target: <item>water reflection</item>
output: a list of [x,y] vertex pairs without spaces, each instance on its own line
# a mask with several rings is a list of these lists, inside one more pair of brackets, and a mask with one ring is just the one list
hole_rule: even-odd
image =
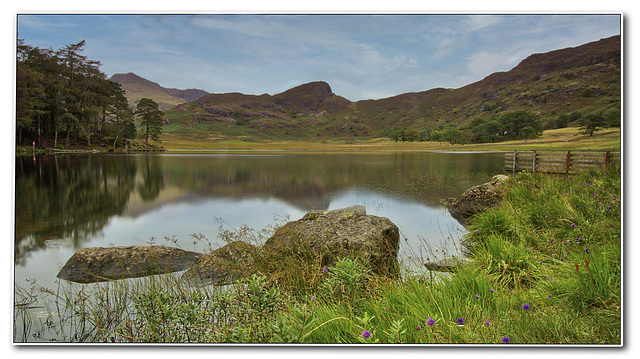
[[439,201],[444,198],[457,196],[470,186],[488,180],[492,175],[501,171],[502,154],[451,154],[404,152],[371,154],[353,153],[340,154],[212,153],[184,154],[180,153],[121,155],[110,154],[50,155],[16,158],[16,219],[15,252],[16,280],[33,277],[50,282],[64,263],[79,247],[144,244],[152,238],[176,237],[185,249],[204,250],[192,244],[191,234],[201,233],[215,243],[220,225],[213,218],[222,218],[228,225],[238,227],[243,224],[259,229],[274,224],[274,218],[285,217],[297,219],[311,209],[328,210],[360,204],[366,207],[369,214],[387,217],[399,226],[403,237],[401,248],[404,257],[428,256],[426,247],[433,246],[441,251],[464,230],[448,214]]

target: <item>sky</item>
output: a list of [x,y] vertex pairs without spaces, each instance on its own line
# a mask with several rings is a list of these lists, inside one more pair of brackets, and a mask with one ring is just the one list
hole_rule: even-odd
[[352,101],[384,98],[408,92],[424,91],[434,88],[458,88],[480,80],[494,72],[510,70],[529,55],[575,46],[621,34],[621,16],[617,13],[557,13],[553,14],[509,13],[391,13],[288,13],[284,14],[262,13],[102,13],[98,12],[57,14],[17,12],[17,37],[29,45],[56,50],[86,40],[83,55],[102,64],[100,70],[108,75],[132,72],[164,87],[181,89],[196,88],[213,93],[239,92],[247,94],[276,94],[296,86],[313,81],[326,81],[335,93]]

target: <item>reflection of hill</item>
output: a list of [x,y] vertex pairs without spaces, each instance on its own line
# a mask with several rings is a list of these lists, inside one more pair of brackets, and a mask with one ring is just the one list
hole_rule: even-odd
[[45,246],[53,240],[65,240],[78,247],[87,239],[101,232],[115,215],[136,217],[169,203],[186,203],[209,198],[241,199],[248,198],[276,198],[304,211],[328,209],[332,199],[343,191],[355,188],[366,188],[385,193],[391,193],[435,205],[443,198],[457,196],[470,186],[487,180],[489,176],[501,171],[503,155],[410,153],[386,153],[382,154],[343,154],[265,155],[228,155],[224,154],[196,155],[77,155],[22,157],[16,157],[16,202],[15,259],[18,263],[31,251]]
[[225,197],[275,197],[304,210],[329,208],[331,194],[355,187],[363,187],[410,197],[431,204],[438,204],[441,199],[458,195],[471,186],[485,180],[500,170],[501,156],[494,158],[485,154],[444,154],[395,153],[367,155],[360,154],[355,158],[351,155],[336,155],[332,154],[277,156],[162,156],[162,167],[168,182],[200,196]]
[[127,204],[120,215],[135,218],[149,211],[167,204],[178,203],[192,200],[193,198],[190,194],[179,188],[175,187],[168,187],[161,190],[155,200],[151,201],[145,200],[136,192],[132,193]]

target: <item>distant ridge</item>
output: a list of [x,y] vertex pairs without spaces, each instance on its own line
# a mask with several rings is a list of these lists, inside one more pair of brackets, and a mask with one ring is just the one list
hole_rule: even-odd
[[488,119],[506,112],[521,110],[536,113],[543,122],[553,122],[561,115],[577,111],[582,114],[599,113],[610,108],[621,109],[621,37],[617,35],[582,45],[528,56],[510,71],[492,73],[483,79],[456,89],[436,88],[419,92],[406,93],[376,100],[351,101],[334,93],[327,82],[316,81],[300,85],[278,94],[248,95],[240,93],[212,93],[196,90],[191,101],[185,95],[178,97],[176,91],[190,91],[165,89],[155,83],[129,73],[115,78],[125,84],[129,96],[139,95],[143,88],[146,95],[159,102],[151,93],[174,98],[174,107],[165,112],[168,122],[179,125],[171,128],[176,134],[192,136],[202,131],[210,138],[234,137],[241,138],[292,139],[308,139],[367,136],[372,137],[383,136],[393,129],[431,130],[450,123],[465,127],[475,119]]
[[206,91],[197,89],[187,89],[183,90],[172,88],[165,88],[156,83],[143,78],[133,73],[127,73],[125,74],[115,74],[111,76],[110,80],[119,83],[125,91],[125,96],[131,106],[135,106],[141,98],[150,98],[157,102],[161,110],[165,111],[179,104],[194,101],[203,96],[209,94]]

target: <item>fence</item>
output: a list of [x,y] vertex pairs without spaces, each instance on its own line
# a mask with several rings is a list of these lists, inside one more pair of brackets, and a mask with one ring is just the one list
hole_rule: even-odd
[[599,168],[613,164],[620,164],[621,158],[620,152],[562,151],[513,151],[505,153],[505,170],[514,174],[519,171],[567,174],[575,173],[595,168]]

